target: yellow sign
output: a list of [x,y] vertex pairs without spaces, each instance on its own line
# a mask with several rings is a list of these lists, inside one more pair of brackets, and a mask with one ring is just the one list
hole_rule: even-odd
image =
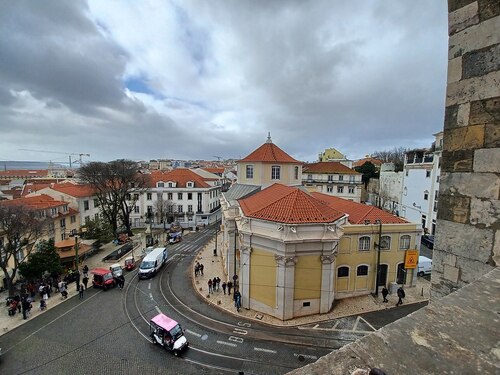
[[416,250],[408,250],[406,251],[405,260],[405,269],[413,269],[417,267],[418,259],[418,251]]

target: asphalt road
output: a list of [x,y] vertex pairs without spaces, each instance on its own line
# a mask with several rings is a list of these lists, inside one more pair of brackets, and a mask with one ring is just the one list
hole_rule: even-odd
[[[182,242],[169,247],[169,261],[153,279],[137,281],[137,270],[127,274],[125,288],[108,290],[88,289],[82,301],[76,296],[41,315],[37,318],[0,337],[0,346],[5,351],[0,366],[0,372],[7,374],[85,374],[97,372],[101,374],[173,373],[182,374],[232,374],[240,372],[247,374],[281,374],[315,361],[320,357],[414,310],[416,306],[407,306],[356,317],[349,317],[313,325],[292,328],[272,327],[249,321],[245,321],[236,316],[223,314],[203,301],[192,288],[189,276],[193,258],[199,248],[213,237],[213,228],[208,228],[189,236]],[[177,358],[160,347],[152,344],[149,338],[149,320],[160,311],[179,321],[191,346],[181,357]]]

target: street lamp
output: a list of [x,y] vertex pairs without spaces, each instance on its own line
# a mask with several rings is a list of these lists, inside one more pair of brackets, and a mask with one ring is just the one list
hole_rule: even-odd
[[75,243],[74,247],[75,251],[75,265],[76,269],[78,269],[79,259],[79,255],[78,253],[79,249],[79,245],[78,240],[79,236],[83,236],[87,229],[86,227],[82,227],[81,229],[80,227],[80,232],[74,233],[71,235],[69,236],[74,236],[75,238]]
[[[374,243],[377,249],[377,261],[376,272],[375,287],[374,296],[378,296],[379,287],[380,279],[380,259],[381,249],[382,243],[381,245],[382,229],[382,222],[380,219],[376,219],[373,223],[379,225],[378,236],[378,243]],[[370,220],[365,220],[365,225],[371,224]]]
[[217,225],[216,223],[215,232],[215,241],[214,256],[217,256],[217,234],[218,230]]

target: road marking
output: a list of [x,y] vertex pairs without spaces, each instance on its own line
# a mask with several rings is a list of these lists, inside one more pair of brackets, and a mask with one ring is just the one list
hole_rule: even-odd
[[239,343],[243,343],[244,341],[244,339],[240,337],[231,336],[227,339],[230,341],[238,342]]
[[155,306],[155,310],[156,309],[158,313],[161,313],[161,311],[159,307],[157,306]]
[[254,348],[255,351],[259,351],[269,353],[275,354],[278,352],[274,350],[267,349],[255,347]]
[[239,327],[240,326],[250,328],[251,326],[251,324],[246,322],[239,322],[237,323]]
[[235,334],[246,335],[248,332],[245,330],[237,328],[234,328],[233,333]]
[[197,337],[201,337],[202,335],[198,333],[192,331],[188,329],[185,329],[185,333],[186,332]]
[[372,329],[374,330],[372,331],[376,331],[378,330],[369,323],[369,322],[364,319],[365,318],[360,317],[360,319]]
[[332,328],[335,329],[336,329],[336,328],[340,322],[340,320],[337,320],[335,324]]
[[149,282],[148,287],[149,291],[151,288],[151,282]]
[[152,293],[149,293],[150,300],[151,299],[153,299]]
[[353,326],[352,331],[356,331],[357,327],[358,324],[361,318],[361,316],[357,316],[356,320]]
[[217,343],[220,344],[229,346],[233,347],[237,347],[237,345],[232,343],[230,343],[223,341],[218,340]]
[[317,356],[312,355],[300,354],[294,353],[294,356],[297,357],[302,356],[304,358],[315,360],[319,359],[317,357]]

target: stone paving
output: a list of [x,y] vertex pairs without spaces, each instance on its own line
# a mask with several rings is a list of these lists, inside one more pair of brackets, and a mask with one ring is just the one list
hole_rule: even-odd
[[[213,251],[215,244],[213,239],[199,252],[192,265],[192,278],[194,287],[201,297],[214,306],[232,314],[255,320],[267,324],[281,326],[293,326],[314,323],[347,316],[356,315],[368,312],[381,310],[398,307],[394,306],[398,299],[396,294],[388,296],[389,303],[383,303],[381,294],[378,299],[370,295],[338,300],[334,308],[330,313],[297,318],[286,321],[249,309],[242,308],[237,313],[232,296],[224,295],[221,289],[212,294],[208,293],[208,278],[221,277],[221,283],[228,280],[223,271],[222,258],[219,251],[218,256],[213,256]],[[424,302],[429,299],[430,282],[424,279],[419,277],[415,287],[405,287],[406,298],[404,300],[404,304]],[[204,276],[194,276],[194,265],[196,261],[204,265]],[[218,249],[222,248],[222,243],[218,242]]]

